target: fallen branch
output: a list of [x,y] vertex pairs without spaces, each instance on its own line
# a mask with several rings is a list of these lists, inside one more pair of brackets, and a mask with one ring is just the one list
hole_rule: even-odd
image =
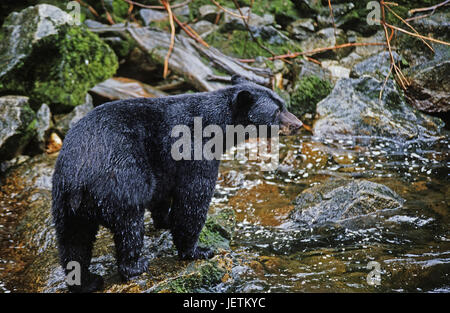
[[[273,57],[269,57],[268,60],[272,60],[271,61],[279,59],[292,58],[296,58],[300,56],[314,55],[315,54],[327,51],[332,50],[350,47],[361,46],[375,46],[386,45],[386,43],[379,43],[375,42],[377,43],[347,43],[334,46],[330,47],[320,48],[308,51],[302,52],[297,52],[274,56]],[[245,63],[252,63],[256,61],[255,59],[239,59],[240,62]]]

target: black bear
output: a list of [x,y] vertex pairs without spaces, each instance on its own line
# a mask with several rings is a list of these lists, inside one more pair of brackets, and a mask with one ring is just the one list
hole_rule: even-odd
[[56,232],[61,264],[68,275],[68,262],[77,261],[81,268],[81,284],[68,286],[71,292],[91,292],[102,288],[103,278],[89,272],[93,244],[100,224],[113,231],[119,273],[125,281],[146,271],[148,261],[141,255],[144,233],[144,214],[146,209],[150,210],[155,227],[170,229],[180,259],[210,258],[213,254],[212,250],[196,246],[199,236],[204,225],[218,174],[220,160],[174,160],[171,154],[171,147],[177,139],[170,136],[175,125],[186,125],[193,129],[194,117],[201,117],[205,125],[218,125],[224,129],[226,125],[278,125],[287,132],[295,131],[303,125],[296,117],[288,112],[282,99],[269,89],[247,81],[239,76],[232,76],[232,86],[217,91],[156,98],[140,98],[110,102],[97,107],[72,127],[66,136],[55,166],[52,194],[52,211]]

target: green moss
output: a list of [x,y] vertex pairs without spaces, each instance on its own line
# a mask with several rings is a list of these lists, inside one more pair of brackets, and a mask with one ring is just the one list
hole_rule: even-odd
[[235,215],[233,210],[229,210],[224,209],[220,213],[213,215],[208,218],[202,231],[199,238],[199,242],[201,246],[205,246],[216,249],[230,249],[229,245],[232,234],[235,224]]
[[[261,15],[268,14],[273,14],[277,22],[278,23],[284,26],[300,17],[298,12],[292,0],[261,0],[259,1],[254,1],[252,11],[257,14]],[[247,6],[252,2],[250,1],[245,1],[248,3]]]
[[301,116],[307,113],[315,114],[316,108],[317,103],[324,98],[329,95],[332,89],[331,83],[316,76],[313,75],[305,77],[298,81],[295,85],[293,94],[291,96],[291,104],[290,111],[295,115]]
[[49,103],[53,112],[60,112],[69,111],[72,107],[84,103],[86,92],[96,84],[112,76],[118,68],[117,58],[113,51],[95,34],[84,27],[72,27],[65,25],[59,29],[58,34],[43,39],[34,48],[32,53],[23,64],[17,65],[14,71],[3,77],[1,82],[5,89],[27,95],[36,103]]
[[222,278],[226,272],[226,269],[221,266],[218,260],[203,261],[199,266],[195,263],[180,276],[166,281],[152,289],[153,292],[169,292],[182,293],[197,292],[220,283]]
[[[216,32],[212,33],[206,37],[206,41],[226,54],[241,58],[254,58],[258,56],[270,57],[271,55],[269,52],[259,46],[251,37],[247,31],[235,30],[230,33],[224,33]],[[283,54],[294,51],[301,51],[300,47],[293,42],[287,41],[283,44],[270,44],[260,38],[257,38],[263,47],[265,46],[276,54]]]

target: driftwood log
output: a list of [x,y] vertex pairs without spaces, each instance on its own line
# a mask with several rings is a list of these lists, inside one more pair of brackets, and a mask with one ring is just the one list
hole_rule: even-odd
[[[174,47],[169,60],[169,69],[175,73],[183,77],[188,82],[200,91],[212,91],[225,87],[224,82],[230,82],[230,76],[220,76],[215,74],[213,67],[230,75],[237,74],[249,80],[262,85],[270,86],[272,73],[270,69],[264,69],[252,67],[222,53],[213,47],[207,48],[188,37],[181,35],[176,35]],[[97,23],[87,24],[91,31],[99,33],[111,32],[115,32],[133,39],[141,49],[147,52],[156,63],[163,64],[170,45],[170,34],[155,28],[144,27],[140,27],[134,24],[118,24],[110,26]]]

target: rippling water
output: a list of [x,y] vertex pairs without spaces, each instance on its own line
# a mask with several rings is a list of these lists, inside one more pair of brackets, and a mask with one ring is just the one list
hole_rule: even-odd
[[[309,136],[282,139],[281,153],[281,165],[277,171],[263,173],[256,163],[232,161],[223,162],[215,196],[213,202],[213,208],[231,207],[237,212],[238,228],[233,243],[234,254],[246,261],[235,269],[235,282],[227,291],[254,292],[260,291],[281,292],[316,291],[331,292],[411,291],[450,292],[450,276],[449,177],[449,142],[447,138],[400,142],[382,138],[355,137],[323,140]],[[313,229],[306,229],[294,226],[289,222],[288,213],[295,206],[291,203],[302,190],[336,177],[343,178],[365,179],[388,186],[406,200],[402,208],[394,210],[383,210],[376,214],[357,219],[348,225],[344,223],[324,225]],[[367,265],[374,260],[379,266],[381,281],[375,285],[368,284],[368,275],[374,268]]]

